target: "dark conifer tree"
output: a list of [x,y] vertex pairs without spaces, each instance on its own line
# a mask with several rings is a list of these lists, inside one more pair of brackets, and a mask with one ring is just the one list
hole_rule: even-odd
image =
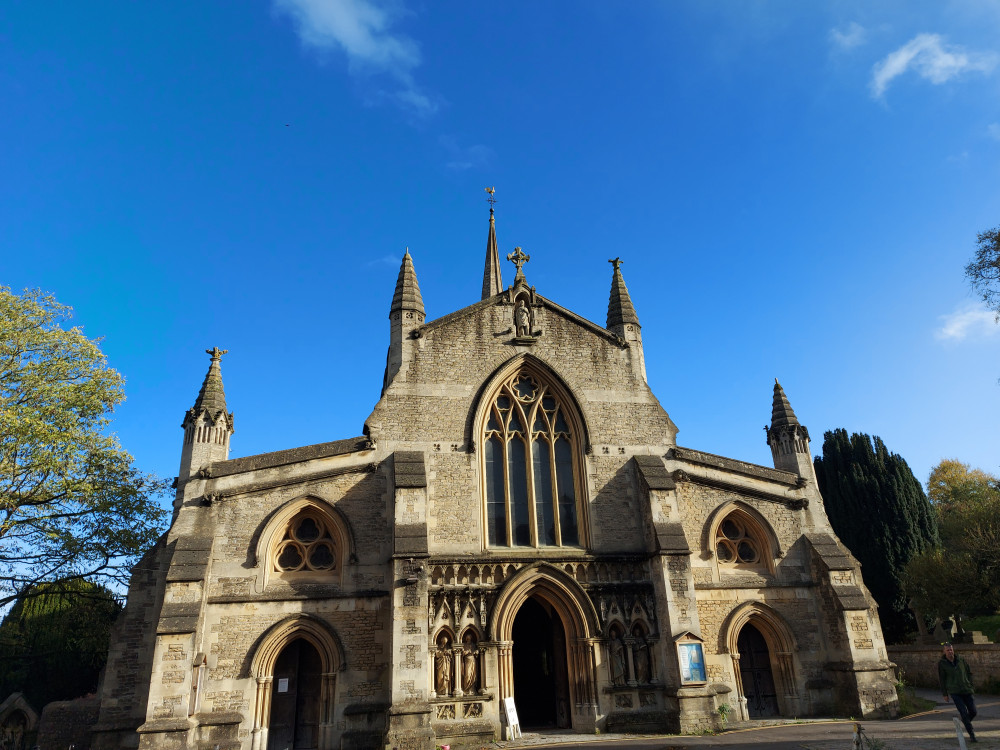
[[922,487],[902,457],[889,451],[880,438],[858,433],[848,436],[845,429],[825,432],[822,457],[816,457],[814,462],[819,488],[823,496],[828,517],[837,535],[861,563],[865,582],[879,606],[879,614],[887,642],[898,642],[908,629],[915,628],[902,587],[903,569],[913,556],[935,545],[938,537],[936,519]]

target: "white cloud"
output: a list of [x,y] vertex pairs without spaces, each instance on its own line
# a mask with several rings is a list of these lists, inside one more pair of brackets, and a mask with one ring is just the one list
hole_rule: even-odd
[[870,88],[873,98],[881,98],[893,80],[912,69],[919,75],[934,84],[942,84],[964,72],[971,71],[989,72],[997,65],[997,55],[969,52],[957,46],[945,47],[939,34],[919,34],[900,48],[891,53],[874,66]]
[[987,133],[993,138],[1000,141],[1000,123],[992,123],[987,126]]
[[864,44],[867,40],[867,30],[857,22],[852,21],[845,27],[831,29],[829,33],[829,38],[834,45],[844,50],[849,50]]
[[435,111],[437,107],[427,96],[419,91],[413,80],[412,72],[422,61],[418,44],[406,35],[393,31],[391,27],[398,17],[387,0],[273,0],[277,9],[287,13],[294,19],[300,38],[305,45],[321,50],[337,49],[346,54],[351,73],[385,73],[395,78],[402,88],[389,93],[378,92],[378,99],[391,101],[405,108],[424,114]]
[[997,322],[995,313],[987,309],[980,303],[975,303],[966,305],[951,313],[940,317],[942,324],[935,332],[935,339],[946,341],[961,341],[967,338],[994,336],[1000,333],[1000,326]]
[[474,167],[478,168],[487,167],[493,160],[495,153],[489,146],[479,144],[463,147],[458,145],[457,141],[452,136],[442,136],[439,141],[448,154],[447,168],[458,171],[463,171]]

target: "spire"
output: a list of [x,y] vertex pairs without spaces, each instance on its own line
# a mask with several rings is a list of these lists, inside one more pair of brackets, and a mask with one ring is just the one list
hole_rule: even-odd
[[418,312],[422,319],[424,312],[424,307],[412,259],[407,248],[400,267],[390,312],[390,317],[393,312],[405,310]]
[[608,261],[614,268],[607,317],[606,327],[610,330],[625,324],[639,325],[638,318],[620,269],[622,262],[619,257]]
[[771,425],[771,429],[773,430],[779,427],[790,426],[798,426],[799,422],[792,408],[784,391],[776,378],[773,393],[773,399]]
[[765,427],[767,442],[771,450],[775,468],[796,473],[805,480],[815,482],[815,476],[810,453],[809,436],[807,428],[799,422],[783,389],[776,378],[773,393],[771,425]]
[[498,248],[496,237],[494,211],[493,205],[495,201],[494,194],[496,188],[490,187],[485,189],[489,196],[488,201],[490,205],[490,219],[481,299],[485,300],[500,293],[503,289]]
[[197,414],[205,410],[214,418],[221,414],[227,413],[227,408],[221,372],[221,357],[229,350],[220,350],[217,346],[205,351],[211,356],[211,363],[192,410]]

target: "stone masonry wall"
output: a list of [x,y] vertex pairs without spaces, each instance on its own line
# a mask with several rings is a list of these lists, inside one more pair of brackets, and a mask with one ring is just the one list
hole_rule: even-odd
[[[897,665],[897,670],[908,684],[923,688],[939,689],[937,664],[943,654],[940,645],[913,645],[911,646],[888,646],[888,658]],[[1000,673],[1000,644],[958,644],[955,648],[955,652],[963,657],[969,665],[976,690],[998,690],[997,680]]]

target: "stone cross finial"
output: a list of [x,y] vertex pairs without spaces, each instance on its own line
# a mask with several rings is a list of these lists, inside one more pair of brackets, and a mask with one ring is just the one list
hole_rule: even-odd
[[513,262],[517,269],[517,272],[520,274],[523,265],[530,260],[530,256],[522,252],[522,248],[518,246],[519,247],[515,247],[514,251],[506,256],[508,261]]
[[620,267],[623,261],[620,260],[620,257],[616,257],[615,259],[610,259],[607,261],[614,266],[614,270],[616,271],[620,270]]
[[213,347],[213,349],[209,350],[205,350],[205,352],[211,355],[212,361],[219,361],[222,355],[228,354],[228,350],[221,350],[217,347]]

